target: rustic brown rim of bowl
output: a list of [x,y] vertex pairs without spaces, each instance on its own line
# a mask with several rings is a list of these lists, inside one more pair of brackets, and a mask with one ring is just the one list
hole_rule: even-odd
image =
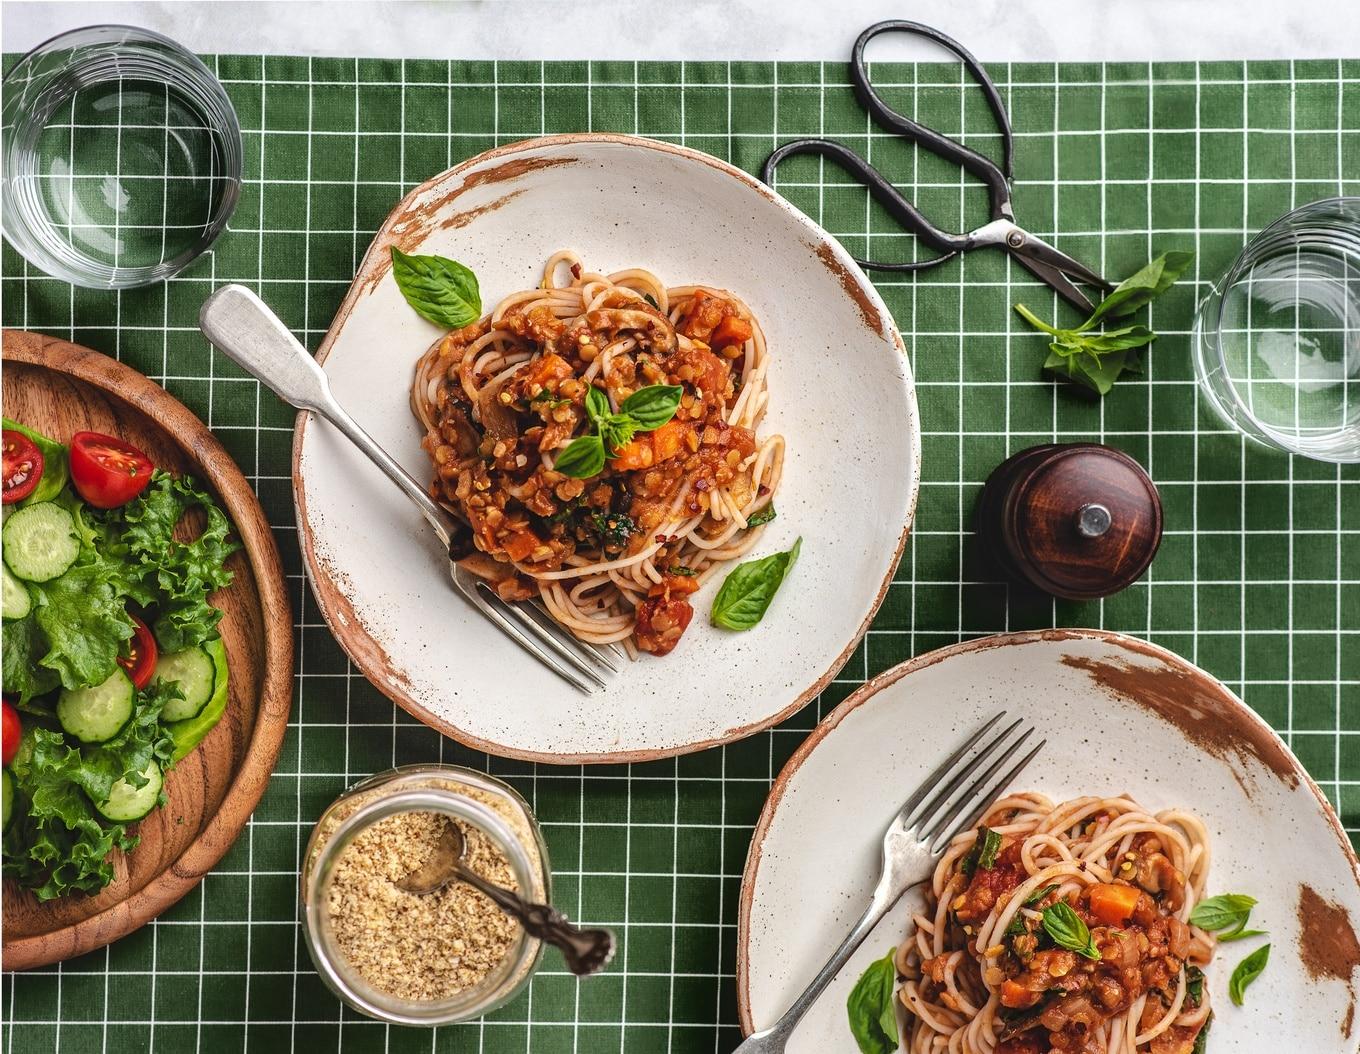
[[1104,630],[1059,628],[1047,630],[997,634],[944,647],[906,661],[868,680],[822,720],[787,761],[775,781],[754,830],[742,879],[739,906],[736,977],[739,1024],[744,1036],[754,1031],[750,1006],[748,948],[750,933],[750,913],[763,842],[786,789],[807,757],[846,716],[903,677],[958,655],[1037,642],[1095,640],[1107,642],[1133,653],[1169,662],[1197,679],[1226,703],[1225,716],[1232,716],[1273,737],[1288,758],[1298,779],[1311,790],[1349,861],[1356,880],[1360,885],[1360,864],[1338,816],[1314,780],[1274,730],[1221,681],[1175,653],[1139,638]]
[[[95,350],[41,334],[4,329],[4,359],[63,372],[128,404],[161,425],[219,495],[254,573],[265,633],[261,692],[245,757],[219,807],[177,859],[158,876],[127,898],[91,916],[54,931],[3,942],[4,970],[9,971],[39,967],[93,951],[131,933],[184,897],[223,857],[239,835],[265,792],[286,732],[291,705],[293,662],[292,618],[277,544],[257,498],[229,453],[196,416],[158,384],[132,368]],[[65,357],[59,366],[49,360],[49,348]]]
[[[734,742],[778,724],[803,708],[828,685],[862,640],[885,597],[904,552],[920,497],[921,445],[917,411],[912,493],[905,521],[891,563],[862,624],[828,669],[792,702],[768,718],[729,730],[722,736],[669,748],[601,753],[557,754],[513,748],[473,735],[435,715],[415,701],[402,687],[405,679],[379,643],[373,639],[323,562],[318,560],[300,481],[300,459],[307,412],[296,416],[292,456],[293,492],[304,567],[325,621],[347,656],[384,695],[425,725],[480,752],[532,762],[567,765],[647,762],[692,753]],[[803,224],[819,241],[815,254],[856,302],[871,327],[890,339],[905,359],[906,351],[901,335],[873,285],[834,238],[771,189],[741,169],[703,152],[643,137],[604,133],[575,133],[526,139],[485,151],[418,185],[395,206],[374,236],[355,277],[314,358],[322,365],[364,289],[380,279],[389,265],[383,251],[397,240],[394,229],[456,199],[469,188],[515,178],[530,168],[514,156],[540,148],[579,144],[613,144],[667,153],[698,162],[734,178]],[[413,208],[416,199],[438,183],[498,158],[511,158],[422,209]],[[346,613],[346,619],[336,620],[336,610]]]

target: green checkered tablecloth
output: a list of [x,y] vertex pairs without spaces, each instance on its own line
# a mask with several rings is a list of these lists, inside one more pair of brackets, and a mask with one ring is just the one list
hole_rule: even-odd
[[[194,323],[211,288],[231,280],[256,288],[310,347],[320,342],[373,231],[410,186],[490,146],[544,133],[614,129],[708,150],[753,172],[776,143],[802,134],[829,133],[870,154],[942,225],[976,223],[986,200],[955,171],[870,129],[849,88],[843,63],[532,63],[389,61],[222,56],[206,60],[227,86],[244,126],[246,188],[229,232],[185,274],[165,285],[121,294],[76,290],[41,275],[4,247],[3,323],[67,337],[115,356],[162,382],[221,437],[259,493],[282,550],[298,618],[295,712],[276,772],[253,820],[214,873],[158,920],[109,948],[53,968],[3,978],[4,1051],[232,1051],[723,1052],[737,1042],[734,975],[738,888],[751,829],[773,776],[817,720],[868,676],[932,648],[990,632],[1067,624],[1130,631],[1177,651],[1225,680],[1287,739],[1360,837],[1360,467],[1339,468],[1251,447],[1211,417],[1196,397],[1187,336],[1196,295],[1228,264],[1248,235],[1298,203],[1360,190],[1360,62],[992,65],[1016,126],[1016,214],[1030,230],[1119,277],[1167,247],[1197,250],[1195,270],[1153,308],[1151,325],[1161,333],[1143,377],[1122,381],[1104,402],[1088,402],[1040,378],[1044,346],[1009,310],[1016,300],[1065,316],[1050,294],[1000,254],[978,253],[923,275],[876,279],[911,348],[924,426],[924,483],[912,542],[875,626],[822,698],[778,729],[688,758],[642,765],[562,769],[494,759],[445,740],[398,711],[350,666],[325,627],[304,580],[295,536],[289,470],[292,413],[210,349]],[[579,984],[552,954],[526,994],[483,1021],[431,1032],[377,1025],[343,1009],[314,975],[296,923],[296,868],[312,822],[349,782],[397,762],[460,761],[509,779],[530,799],[547,831],[561,905],[577,919],[616,927],[623,946],[609,973]],[[1100,440],[1127,450],[1149,469],[1165,500],[1166,538],[1148,576],[1126,592],[1099,603],[1036,602],[1013,597],[978,564],[968,524],[981,481],[1010,452],[1049,440]],[[910,253],[909,242],[836,169],[808,160],[783,169],[781,190],[857,253]],[[876,70],[896,102],[987,151],[998,145],[986,108],[953,67],[900,65]]]

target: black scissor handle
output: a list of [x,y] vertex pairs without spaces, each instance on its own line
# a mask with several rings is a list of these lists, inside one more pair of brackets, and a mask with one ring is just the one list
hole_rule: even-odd
[[885,271],[905,272],[923,270],[943,263],[971,245],[971,237],[944,232],[932,223],[879,172],[846,146],[827,139],[811,138],[792,141],[781,146],[769,155],[761,171],[761,180],[772,187],[775,168],[786,158],[796,154],[813,154],[829,158],[844,167],[864,184],[873,198],[880,203],[891,216],[918,236],[920,240],[940,255],[925,260],[895,263],[878,262],[855,258],[855,263],[864,268]]
[[[960,165],[987,184],[992,204],[993,220],[1009,214],[1010,180],[1013,176],[1013,135],[1008,114],[1000,95],[986,70],[971,53],[955,40],[933,27],[907,20],[886,20],[870,26],[859,35],[852,49],[851,73],[857,98],[880,124],[925,147],[939,156]],[[865,49],[876,36],[886,32],[902,32],[923,37],[941,46],[959,58],[982,90],[1002,135],[1003,155],[1000,167],[991,159],[952,139],[897,112],[878,95],[869,80]]]

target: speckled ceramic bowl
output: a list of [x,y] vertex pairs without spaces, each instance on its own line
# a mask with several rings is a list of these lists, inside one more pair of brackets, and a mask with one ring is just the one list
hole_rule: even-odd
[[380,230],[318,354],[338,398],[381,444],[420,479],[431,474],[407,400],[414,362],[441,333],[406,305],[389,273],[389,246],[456,258],[477,272],[485,305],[538,282],[545,259],[558,248],[572,248],[595,270],[646,267],[671,284],[700,283],[732,289],[757,313],[771,346],[770,409],[761,430],[785,435],[788,450],[773,522],[752,557],[783,550],[801,535],[802,555],[760,627],[740,635],[713,629],[705,617],[720,577],[698,594],[695,620],[678,649],[663,660],[645,655],[594,696],[580,695],[522,653],[451,590],[440,550],[417,513],[370,464],[323,422],[300,416],[294,446],[295,493],[303,554],[321,611],[348,655],[381,690],[428,725],[492,753],[553,762],[602,762],[655,759],[730,741],[774,724],[811,700],[849,656],[884,596],[902,551],[919,487],[920,433],[911,372],[901,339],[874,288],[830,236],[747,174],[704,154],[645,139],[593,134],[534,140],[488,152],[426,183],[404,199]]
[[[1152,809],[1182,806],[1204,819],[1213,843],[1208,893],[1241,892],[1258,898],[1251,925],[1269,931],[1269,938],[1222,945],[1208,973],[1216,1016],[1207,1048],[1214,1054],[1354,1054],[1360,1041],[1355,992],[1360,983],[1360,870],[1336,815],[1280,738],[1221,683],[1174,654],[1135,639],[1098,631],[1063,630],[991,637],[935,651],[893,669],[861,688],[825,719],[783,769],[760,819],[748,859],[740,904],[737,977],[740,1018],[746,1032],[773,1024],[860,916],[878,876],[882,832],[920,780],[989,715],[1001,709],[1035,722],[1049,742],[1019,782],[1058,801],[1081,795],[1125,792]],[[919,894],[908,892],[806,1016],[789,1047],[790,1054],[855,1054],[845,1012],[846,997],[865,966],[901,941]],[[1228,1000],[1227,984],[1233,965],[1266,939],[1273,944],[1268,965],[1238,1008]]]

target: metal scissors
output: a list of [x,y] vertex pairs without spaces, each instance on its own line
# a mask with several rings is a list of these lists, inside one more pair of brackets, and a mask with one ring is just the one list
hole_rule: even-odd
[[[1013,135],[1007,111],[993,82],[978,60],[955,40],[932,27],[906,20],[887,20],[872,25],[857,38],[852,51],[851,74],[856,96],[878,123],[947,161],[956,163],[986,183],[990,199],[990,221],[972,232],[952,233],[935,226],[875,168],[844,145],[824,138],[799,139],[783,145],[771,154],[762,168],[761,179],[772,186],[776,166],[793,154],[816,154],[835,160],[861,181],[875,200],[938,255],[924,260],[895,263],[857,259],[862,268],[899,272],[926,270],[974,248],[995,247],[1009,252],[1015,260],[1078,309],[1090,314],[1093,302],[1074,284],[1074,280],[1108,293],[1113,287],[1100,274],[1018,226],[1013,215],[1010,183],[1013,176]],[[871,40],[884,32],[907,32],[936,42],[960,58],[984,94],[1003,136],[1003,152],[1001,164],[950,138],[895,111],[877,93],[870,82],[864,51]]]

